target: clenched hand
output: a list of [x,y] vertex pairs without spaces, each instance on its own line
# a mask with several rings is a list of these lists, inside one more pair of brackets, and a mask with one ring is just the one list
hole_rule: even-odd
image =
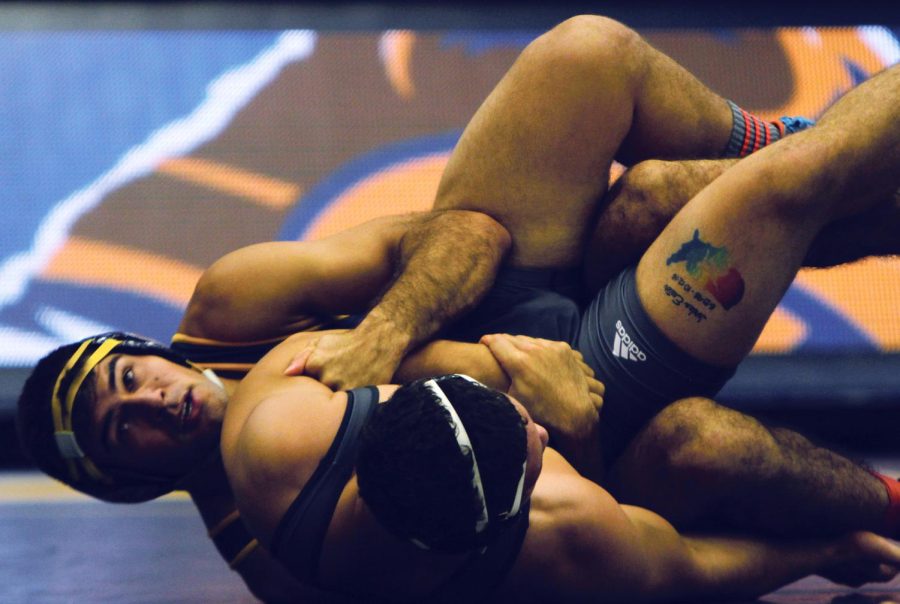
[[546,426],[551,434],[578,441],[594,433],[603,401],[604,385],[594,377],[594,373],[584,361],[582,355],[565,343],[524,336],[498,334],[484,336],[480,342],[487,345],[512,382],[508,393],[525,405],[536,421]]

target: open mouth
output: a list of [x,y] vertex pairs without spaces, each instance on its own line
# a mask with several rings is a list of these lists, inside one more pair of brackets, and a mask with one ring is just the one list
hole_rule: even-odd
[[185,396],[184,404],[183,404],[180,416],[180,427],[182,432],[186,431],[189,426],[187,425],[192,413],[194,407],[194,403],[191,389],[189,389]]

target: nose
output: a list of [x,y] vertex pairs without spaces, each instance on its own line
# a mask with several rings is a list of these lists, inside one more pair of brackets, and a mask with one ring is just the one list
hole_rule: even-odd
[[166,402],[165,392],[162,388],[156,387],[146,387],[140,389],[135,392],[124,401],[125,402],[135,407],[147,408],[147,410],[155,410],[159,412],[164,412],[171,407],[177,407],[177,402]]
[[133,423],[138,421],[143,422],[148,426],[160,428],[172,425],[178,413],[178,402],[166,402],[164,390],[157,388],[141,388],[122,401],[122,417]]

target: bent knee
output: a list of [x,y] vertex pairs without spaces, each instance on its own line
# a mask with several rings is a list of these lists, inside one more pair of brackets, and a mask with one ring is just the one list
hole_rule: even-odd
[[566,20],[539,37],[529,45],[527,51],[532,59],[551,61],[558,67],[561,61],[570,64],[580,64],[590,67],[608,69],[618,69],[632,64],[639,56],[638,50],[643,41],[639,34],[632,29],[619,22],[609,18],[595,15],[579,15]]
[[512,244],[512,237],[508,230],[498,221],[491,216],[483,212],[468,210],[444,209],[434,211],[435,215],[445,215],[450,216],[461,226],[471,233],[480,235],[483,241],[487,242],[501,254],[505,254]]
[[737,160],[724,159],[720,160],[691,160],[675,161],[651,159],[639,162],[625,171],[620,179],[622,189],[645,200],[653,200],[657,205],[674,207],[679,209],[701,190],[736,163]]
[[750,465],[759,468],[766,466],[779,452],[777,444],[769,431],[755,420],[745,415],[721,406],[708,398],[694,397],[677,401],[658,414],[648,427],[660,461],[669,471],[684,474],[717,474],[730,473],[736,468],[744,468]]
[[650,205],[650,201],[660,204],[665,203],[672,194],[671,187],[673,168],[673,162],[653,159],[642,161],[627,169],[616,182],[610,194],[614,191],[618,195],[624,196],[631,200],[638,202],[643,206]]

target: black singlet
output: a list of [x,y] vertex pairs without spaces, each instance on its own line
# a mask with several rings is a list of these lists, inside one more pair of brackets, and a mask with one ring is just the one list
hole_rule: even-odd
[[[360,431],[378,404],[378,390],[372,386],[348,391],[348,406],[333,443],[308,482],[283,517],[274,533],[271,552],[299,581],[321,587],[318,581],[318,568],[323,542],[339,497],[354,469]],[[486,598],[502,581],[516,560],[528,527],[528,507],[526,503],[520,512],[484,551],[474,552],[452,577],[421,601],[433,603],[477,602]]]
[[379,393],[376,387],[370,386],[347,391],[348,401],[342,421],[332,444],[311,477],[280,521],[273,535],[271,553],[295,576],[304,583],[317,585],[318,566],[322,545],[338,499],[354,470],[360,432],[379,402]]

